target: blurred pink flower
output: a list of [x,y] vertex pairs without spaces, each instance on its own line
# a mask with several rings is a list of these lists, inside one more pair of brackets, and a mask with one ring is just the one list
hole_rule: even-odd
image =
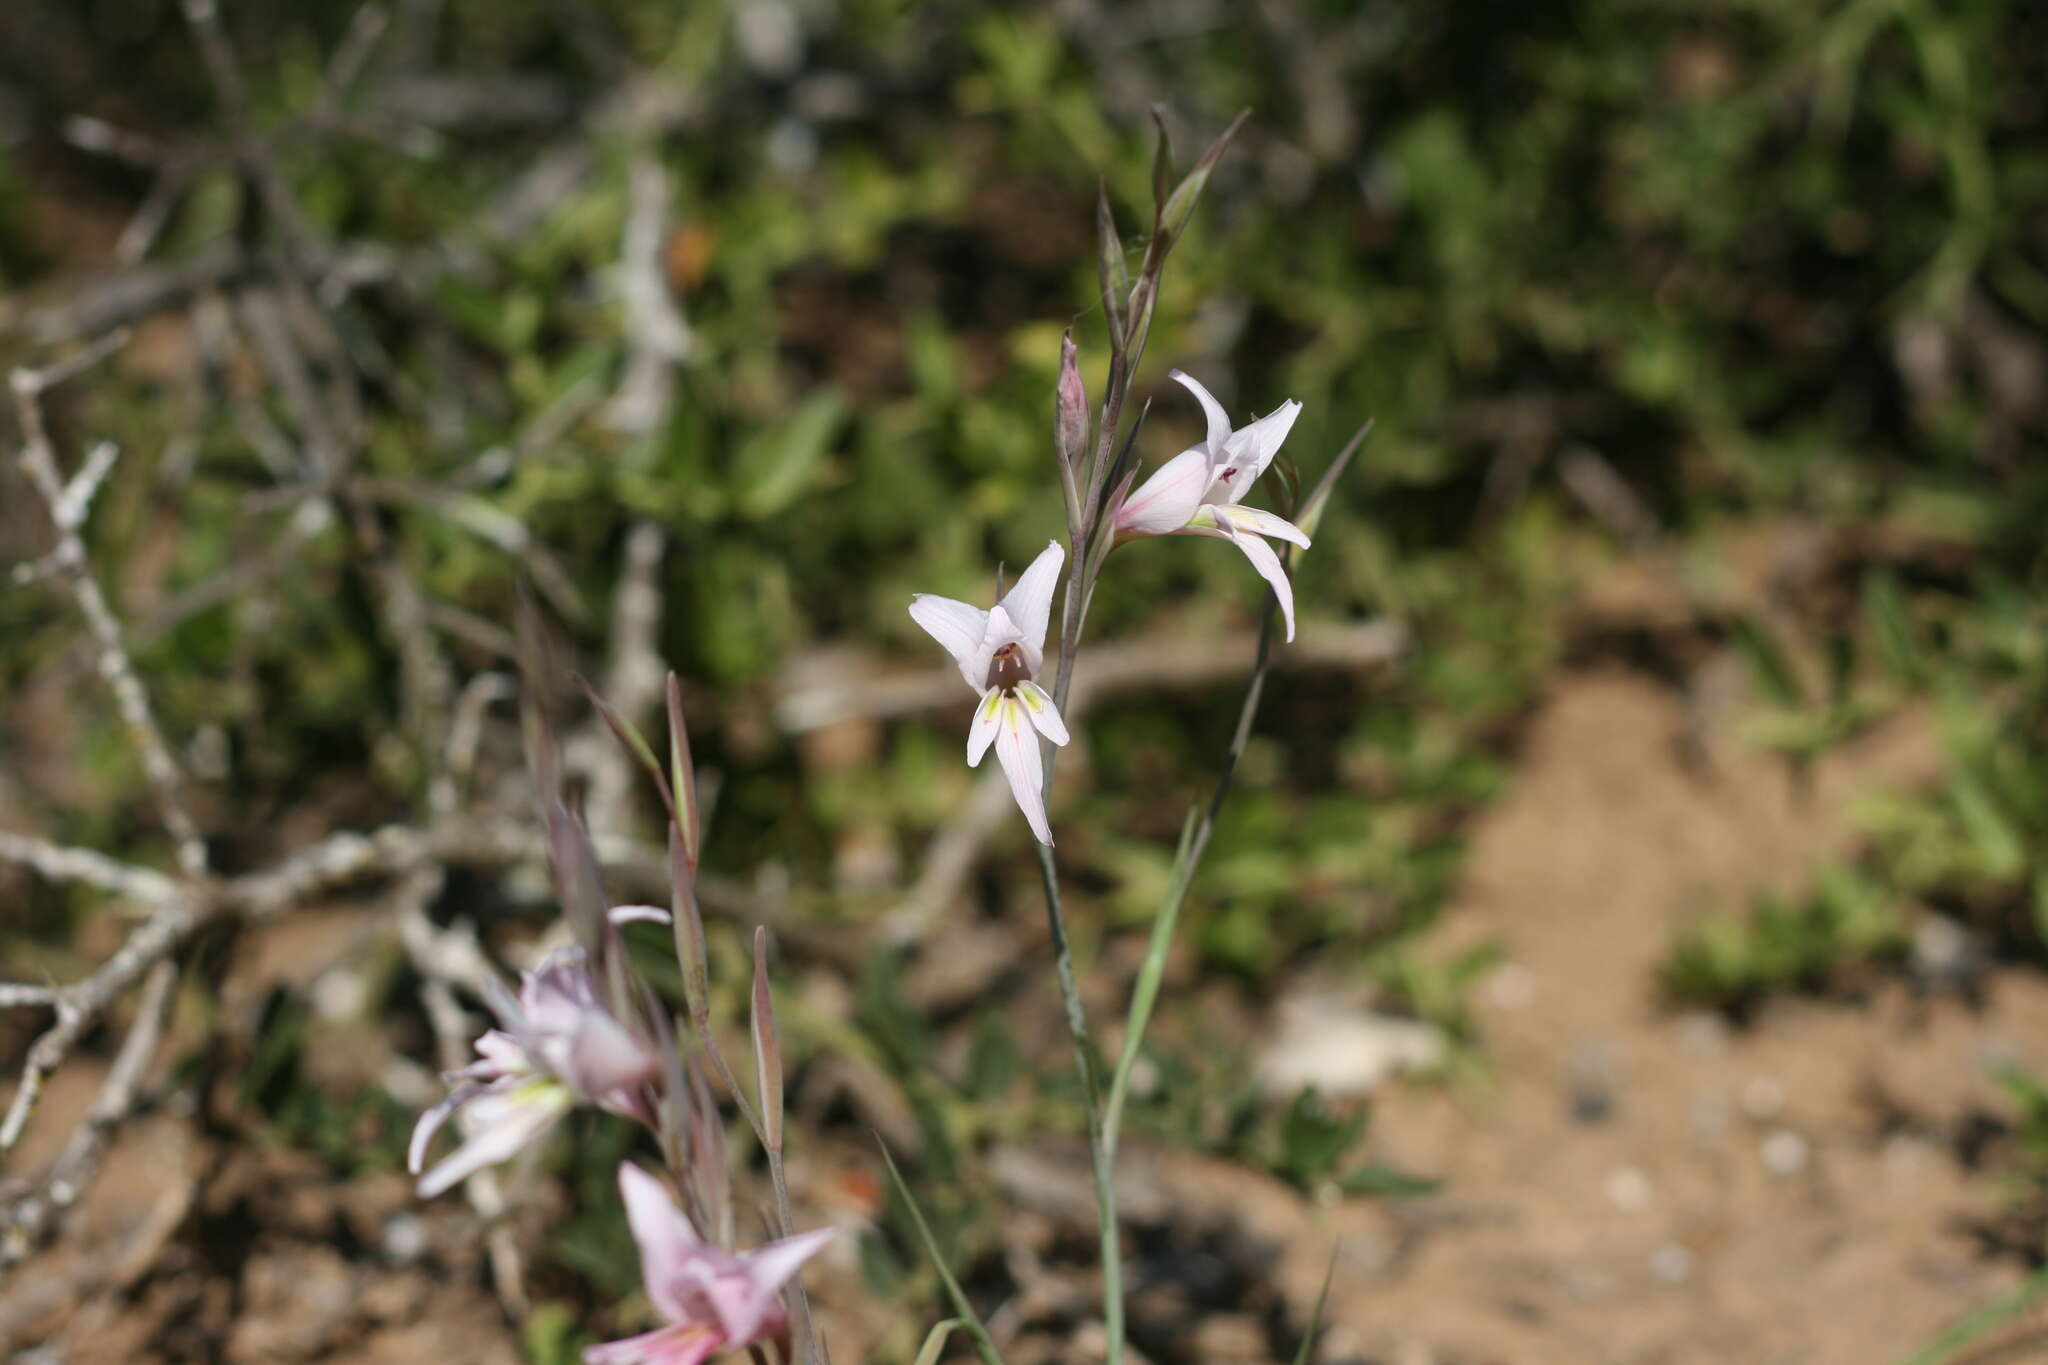
[[485,1167],[508,1159],[537,1139],[562,1115],[582,1102],[644,1120],[649,1116],[640,1089],[658,1075],[658,1061],[650,1050],[604,1008],[581,948],[560,948],[522,978],[517,1000],[499,985],[491,1004],[503,1027],[485,1032],[475,1044],[479,1060],[443,1078],[452,1089],[445,1099],[421,1115],[411,1139],[407,1164],[418,1175],[432,1137],[449,1117],[463,1110],[468,1139],[419,1180],[419,1194],[431,1198]]
[[822,1229],[772,1242],[738,1255],[703,1241],[659,1180],[629,1162],[620,1164],[620,1190],[640,1256],[643,1280],[650,1301],[667,1324],[649,1333],[585,1348],[584,1365],[697,1365],[715,1353],[767,1341],[784,1341],[789,1325],[780,1294],[802,1266],[834,1236],[833,1229]]
[[1292,589],[1278,555],[1261,537],[1275,537],[1306,548],[1310,538],[1297,527],[1275,514],[1241,505],[1241,499],[1271,463],[1302,407],[1291,399],[1267,415],[1233,431],[1224,409],[1198,381],[1176,369],[1170,376],[1187,387],[1201,403],[1209,426],[1206,440],[1164,464],[1119,506],[1114,521],[1116,540],[1174,534],[1211,536],[1233,541],[1271,585],[1284,615],[1288,641],[1295,635]]
[[1041,755],[1032,728],[1059,746],[1070,738],[1051,696],[1034,680],[1044,667],[1043,649],[1053,593],[1065,553],[1060,543],[1051,541],[992,610],[984,611],[957,600],[926,594],[916,595],[909,610],[914,620],[952,655],[968,685],[982,697],[968,736],[968,763],[976,767],[992,743],[1019,805],[1037,839],[1049,845],[1053,842],[1043,802]]

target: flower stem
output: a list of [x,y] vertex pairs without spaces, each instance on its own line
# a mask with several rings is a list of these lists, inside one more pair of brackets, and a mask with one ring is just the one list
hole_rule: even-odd
[[[796,1359],[804,1365],[830,1365],[830,1357],[822,1334],[817,1331],[800,1270],[790,1281],[789,1298],[794,1311],[791,1315],[795,1338]],[[781,1237],[786,1238],[795,1234],[795,1227],[781,1148],[779,1143],[767,1147],[772,1187],[776,1198]]]
[[1085,1011],[1074,971],[1052,847],[1040,843],[1038,847],[1049,924],[1054,943],[1056,971],[1083,1092],[1097,1211],[1102,1263],[1104,1310],[1108,1365],[1120,1365],[1124,1340],[1121,1247],[1113,1181],[1113,1143],[1106,1144],[1099,1066],[1088,1032]]
[[1231,788],[1235,769],[1248,743],[1269,670],[1274,630],[1274,599],[1268,595],[1262,615],[1256,659],[1232,739],[1205,810],[1193,811],[1177,852],[1168,892],[1156,916],[1148,949],[1133,990],[1121,1049],[1104,1107],[1101,1143],[1112,1163],[1119,1139],[1122,1114],[1142,1040],[1156,1002],[1183,899],[1208,845],[1218,813]]

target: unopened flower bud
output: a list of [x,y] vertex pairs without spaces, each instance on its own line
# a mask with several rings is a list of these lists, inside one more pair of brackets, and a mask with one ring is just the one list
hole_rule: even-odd
[[1076,348],[1070,331],[1063,336],[1060,371],[1056,395],[1056,429],[1057,451],[1063,466],[1072,470],[1080,458],[1087,436],[1089,423],[1085,388],[1078,368]]

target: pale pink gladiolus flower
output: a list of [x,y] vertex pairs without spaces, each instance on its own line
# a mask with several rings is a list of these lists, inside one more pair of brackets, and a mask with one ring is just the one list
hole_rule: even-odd
[[1302,407],[1291,399],[1272,412],[1234,431],[1222,406],[1198,381],[1176,369],[1170,375],[1193,392],[1204,410],[1208,427],[1207,439],[1163,465],[1125,500],[1113,520],[1117,540],[1175,534],[1211,536],[1233,541],[1271,586],[1283,612],[1289,642],[1294,636],[1293,594],[1283,566],[1275,551],[1260,537],[1274,537],[1307,548],[1310,538],[1296,526],[1272,513],[1241,505],[1241,500],[1271,463]]
[[977,766],[991,744],[1033,833],[1043,844],[1053,843],[1043,801],[1041,754],[1033,728],[1057,745],[1067,744],[1069,735],[1051,696],[1034,680],[1044,666],[1043,650],[1053,592],[1064,557],[1063,546],[1051,541],[994,608],[984,611],[957,600],[926,594],[916,595],[909,610],[914,620],[952,655],[968,685],[981,697],[967,741],[969,766]]
[[[502,1025],[476,1040],[477,1062],[443,1077],[452,1090],[444,1100],[420,1116],[409,1144],[408,1169],[419,1175],[433,1134],[457,1111],[464,1111],[467,1140],[420,1178],[419,1195],[431,1198],[485,1167],[507,1160],[543,1135],[560,1116],[583,1102],[645,1121],[650,1118],[640,1089],[657,1076],[660,1067],[650,1048],[605,1010],[581,948],[561,948],[522,977],[517,1000],[499,985],[491,1004]],[[614,921],[641,918],[644,907],[624,907]]]
[[762,1342],[786,1343],[788,1320],[780,1295],[802,1266],[836,1234],[829,1228],[778,1240],[737,1255],[703,1241],[659,1180],[629,1162],[620,1164],[619,1183],[632,1232],[639,1249],[643,1280],[650,1301],[667,1324],[649,1333],[585,1348],[584,1365],[698,1365],[713,1354]]

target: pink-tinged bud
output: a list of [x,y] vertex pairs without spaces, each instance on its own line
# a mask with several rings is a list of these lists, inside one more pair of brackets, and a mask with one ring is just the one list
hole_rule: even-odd
[[1081,457],[1088,433],[1089,421],[1085,388],[1078,368],[1076,348],[1070,331],[1063,336],[1060,371],[1056,396],[1056,434],[1058,455],[1064,467],[1072,470]]

